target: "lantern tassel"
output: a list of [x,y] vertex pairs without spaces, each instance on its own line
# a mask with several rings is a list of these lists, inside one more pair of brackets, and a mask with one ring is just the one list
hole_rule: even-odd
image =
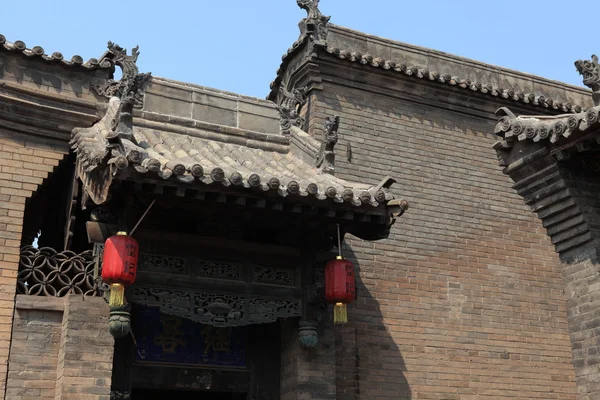
[[347,309],[346,304],[342,303],[336,303],[334,307],[334,324],[344,324],[348,322],[347,311]]
[[109,305],[112,306],[122,306],[124,303],[124,298],[125,288],[122,284],[118,283],[114,283],[116,284],[111,284],[110,289]]

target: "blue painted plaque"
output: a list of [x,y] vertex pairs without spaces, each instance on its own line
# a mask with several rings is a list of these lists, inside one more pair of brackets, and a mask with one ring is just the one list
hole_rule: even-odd
[[227,328],[218,328],[202,324],[183,318],[164,314],[156,307],[136,307],[134,312],[133,325],[133,330],[138,345],[137,360],[141,362],[154,362],[180,364],[239,367],[246,367],[246,331],[245,327]]

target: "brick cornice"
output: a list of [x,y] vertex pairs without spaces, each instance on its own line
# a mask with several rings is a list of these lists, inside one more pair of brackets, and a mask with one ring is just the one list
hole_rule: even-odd
[[586,171],[558,161],[546,146],[534,146],[530,144],[512,147],[508,149],[496,146],[500,164],[505,166],[504,173],[510,176],[514,183],[513,187],[522,198],[540,218],[562,260],[568,262],[585,257],[596,256],[600,231],[593,221],[600,217],[600,209],[594,206],[592,199],[600,188],[589,177]]

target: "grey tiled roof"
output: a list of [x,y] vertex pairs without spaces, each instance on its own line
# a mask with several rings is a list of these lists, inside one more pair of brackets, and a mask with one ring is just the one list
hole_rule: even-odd
[[381,184],[375,186],[347,181],[323,172],[293,152],[290,137],[248,131],[179,118],[168,122],[153,121],[148,118],[134,118],[133,140],[121,139],[125,152],[120,155],[111,150],[110,122],[116,113],[119,104],[117,99],[112,99],[106,117],[91,128],[75,130],[72,141],[73,148],[78,154],[80,176],[102,166],[113,167],[112,175],[118,176],[119,171],[133,168],[139,173],[189,185],[222,185],[227,187],[266,192],[284,197],[289,195],[309,197],[321,201],[331,201],[356,206],[377,206],[393,199],[389,187],[394,181],[387,177],[383,178]]
[[106,60],[100,61],[97,59],[93,58],[85,62],[81,56],[77,55],[72,56],[70,60],[65,59],[62,53],[58,52],[55,52],[50,55],[46,54],[43,48],[39,46],[28,48],[24,42],[19,40],[12,42],[7,41],[4,35],[0,35],[0,51],[3,51],[19,53],[32,58],[37,58],[48,62],[59,63],[64,66],[71,67],[80,67],[89,70],[110,68],[114,65]]
[[497,124],[494,131],[497,135],[505,138],[516,137],[519,141],[526,140],[531,140],[535,142],[542,140],[549,140],[552,144],[563,138],[567,138],[575,132],[585,132],[600,128],[600,106],[595,106],[584,112],[551,116],[517,116],[505,107],[500,108],[496,113],[498,116],[502,116]]

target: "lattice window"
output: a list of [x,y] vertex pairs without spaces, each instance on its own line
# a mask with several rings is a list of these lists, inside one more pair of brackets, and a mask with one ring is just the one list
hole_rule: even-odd
[[106,287],[99,278],[94,279],[94,271],[96,259],[93,251],[89,250],[79,254],[69,251],[57,252],[53,249],[48,247],[36,248],[32,246],[25,246],[21,250],[19,269],[17,277],[17,292],[21,294],[43,296],[62,297],[68,294],[79,294],[87,296],[102,296]]

